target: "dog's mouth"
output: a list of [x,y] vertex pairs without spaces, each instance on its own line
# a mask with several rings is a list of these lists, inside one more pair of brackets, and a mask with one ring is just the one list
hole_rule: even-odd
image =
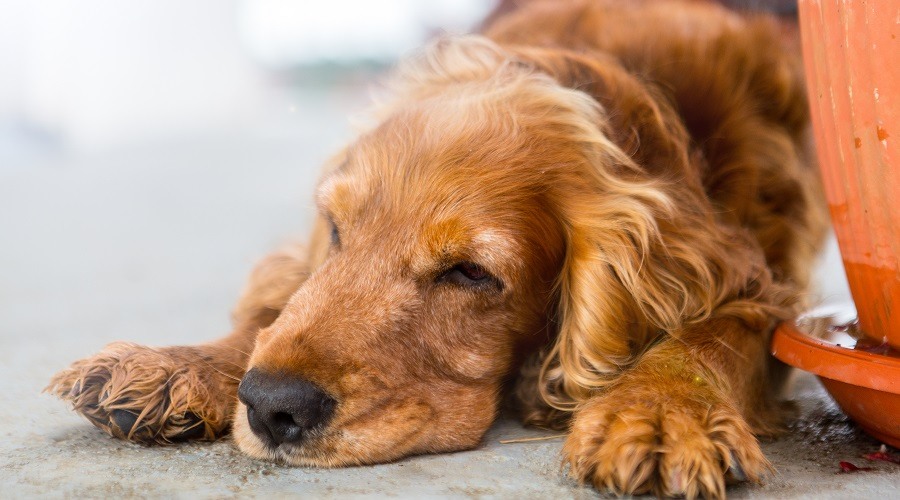
[[389,461],[406,455],[429,450],[427,424],[436,414],[436,408],[415,391],[404,391],[396,387],[379,390],[376,381],[364,376],[369,383],[355,390],[327,391],[316,383],[294,374],[257,368],[247,371],[238,389],[238,401],[234,421],[234,437],[241,450],[254,457],[291,465],[332,467]]

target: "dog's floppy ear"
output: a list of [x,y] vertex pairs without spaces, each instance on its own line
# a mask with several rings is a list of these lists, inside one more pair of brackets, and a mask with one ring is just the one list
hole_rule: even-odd
[[[676,335],[688,324],[699,322],[718,314],[729,314],[750,322],[766,322],[778,307],[773,300],[759,300],[773,290],[762,253],[750,235],[718,223],[700,185],[700,176],[689,157],[687,135],[670,108],[613,62],[599,64],[575,54],[546,49],[518,49],[515,56],[533,63],[538,70],[548,73],[562,85],[587,92],[601,105],[592,110],[581,107],[582,119],[593,124],[589,131],[582,125],[578,142],[583,148],[580,170],[558,185],[556,202],[566,235],[567,254],[558,281],[558,337],[544,365],[539,386],[547,402],[559,408],[570,408],[625,370],[658,334]],[[759,304],[773,303],[772,309]]]

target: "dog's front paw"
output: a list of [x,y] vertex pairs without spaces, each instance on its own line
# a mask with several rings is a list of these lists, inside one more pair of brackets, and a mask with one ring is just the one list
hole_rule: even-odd
[[56,374],[45,390],[71,403],[76,411],[82,414],[97,427],[115,437],[145,444],[164,444],[191,439],[212,440],[226,431],[230,419],[237,382],[227,375],[216,370],[194,347],[179,347],[159,349],[127,343],[115,343],[109,345],[96,355],[73,363],[69,368]]
[[633,380],[613,387],[604,395],[588,401],[576,413],[564,450],[572,475],[580,481],[621,494],[652,493],[661,496],[674,496],[724,498],[726,482],[747,480],[757,482],[771,467],[759,448],[758,442],[739,413],[709,386],[687,382],[673,382],[661,385],[648,381]]

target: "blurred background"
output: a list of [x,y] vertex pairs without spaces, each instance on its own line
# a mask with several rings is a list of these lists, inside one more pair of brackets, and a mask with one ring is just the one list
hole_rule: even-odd
[[226,332],[229,309],[254,261],[284,242],[304,239],[313,217],[312,195],[322,161],[352,137],[351,118],[366,108],[369,93],[387,67],[437,33],[470,31],[495,6],[493,0],[411,0],[302,2],[291,0],[0,0],[0,334],[8,340],[71,338],[74,331],[93,330],[86,347],[73,339],[72,346],[83,355],[116,338],[157,343],[196,341]]

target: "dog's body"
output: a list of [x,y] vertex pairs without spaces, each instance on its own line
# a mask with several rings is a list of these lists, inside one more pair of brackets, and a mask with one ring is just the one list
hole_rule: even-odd
[[601,2],[533,3],[487,27],[485,36],[443,40],[398,73],[392,98],[378,109],[378,123],[334,159],[317,194],[321,215],[308,251],[292,248],[269,257],[259,265],[235,311],[235,333],[210,345],[154,349],[120,342],[58,374],[50,386],[103,430],[138,442],[168,442],[189,438],[215,439],[232,427],[239,448],[254,456],[297,464],[332,466],[387,461],[414,454],[475,447],[495,417],[503,394],[513,394],[526,423],[571,429],[563,451],[575,478],[620,492],[721,496],[727,478],[756,480],[769,467],[753,434],[770,435],[780,430],[783,417],[776,400],[779,378],[766,351],[772,326],[796,313],[824,227],[823,207],[807,150],[807,110],[799,68],[770,19],[747,20],[707,3]]

